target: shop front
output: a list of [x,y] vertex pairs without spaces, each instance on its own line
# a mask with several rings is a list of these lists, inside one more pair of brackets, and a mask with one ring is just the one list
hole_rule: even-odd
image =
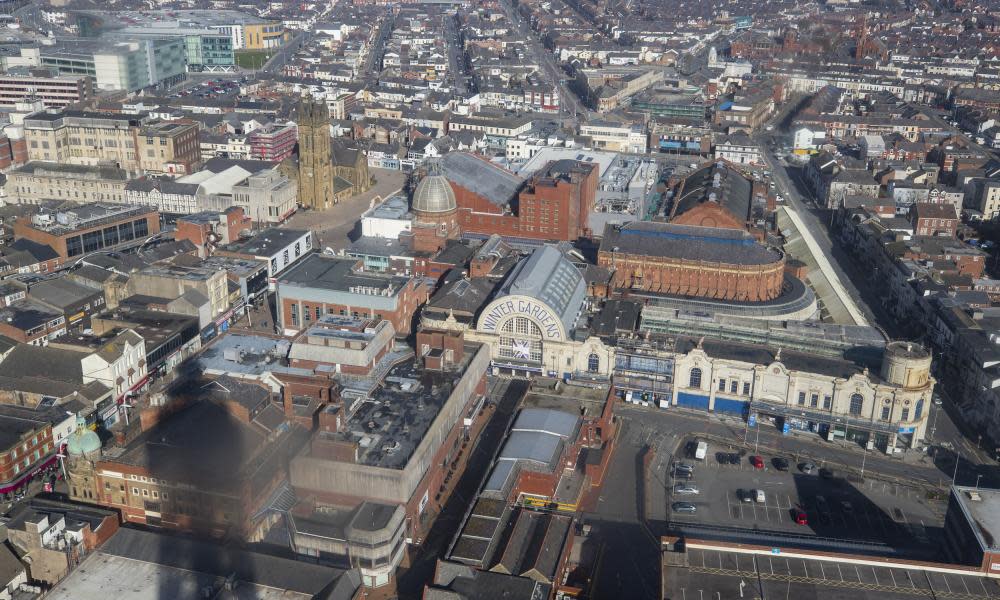
[[750,410],[758,416],[759,421],[768,424],[773,424],[776,429],[787,435],[794,431],[812,433],[828,441],[840,441],[851,442],[868,449],[877,449],[884,452],[890,452],[890,448],[896,444],[896,427],[893,423],[872,421],[847,417],[819,411],[805,410],[798,406],[790,407],[771,402],[754,400]]

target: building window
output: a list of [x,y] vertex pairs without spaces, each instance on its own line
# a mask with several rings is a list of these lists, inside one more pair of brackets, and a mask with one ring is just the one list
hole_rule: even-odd
[[718,391],[723,392],[727,391],[726,390],[726,379],[722,378],[720,378],[718,382]]
[[814,393],[812,393],[810,399],[810,406],[813,407],[817,407],[818,405],[818,394]]
[[742,394],[745,395],[750,395],[751,387],[750,383],[749,382],[745,382],[743,383]]
[[689,387],[694,388],[701,388],[702,370],[699,368],[694,368],[690,370],[689,379]]
[[906,422],[910,420],[909,417],[910,409],[908,408],[903,408],[902,410],[901,417],[901,421],[902,421]]
[[851,396],[850,401],[849,412],[851,415],[858,416],[862,414],[863,402],[864,402],[863,395],[856,393]]
[[798,397],[798,405],[803,406],[805,405],[806,396],[806,392],[799,392]]
[[290,306],[290,312],[291,320],[293,325],[298,325],[298,308],[297,304],[293,303]]
[[919,421],[921,419],[923,410],[924,400],[922,397],[917,402],[915,407],[914,418],[915,421]]
[[884,421],[888,421],[890,418],[891,411],[891,407],[889,406],[885,406],[882,408],[882,412],[881,419]]
[[827,410],[831,409],[832,403],[832,397],[828,395],[824,395],[823,408]]
[[734,380],[730,382],[730,393],[735,394],[738,392],[738,388],[739,382]]

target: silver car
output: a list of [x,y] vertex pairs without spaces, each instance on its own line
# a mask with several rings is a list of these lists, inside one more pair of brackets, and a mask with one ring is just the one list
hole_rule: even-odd
[[676,502],[671,505],[672,510],[676,512],[683,513],[695,513],[697,509],[696,505],[688,502]]
[[695,495],[701,493],[698,487],[691,484],[678,484],[674,486],[674,494],[679,495]]

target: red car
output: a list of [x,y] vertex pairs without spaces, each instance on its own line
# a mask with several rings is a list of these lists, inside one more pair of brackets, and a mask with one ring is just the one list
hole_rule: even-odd
[[755,469],[763,469],[765,465],[762,457],[758,455],[754,455],[749,458],[751,463]]
[[799,509],[795,509],[793,516],[796,524],[801,525],[807,525],[808,523],[807,516],[805,512]]

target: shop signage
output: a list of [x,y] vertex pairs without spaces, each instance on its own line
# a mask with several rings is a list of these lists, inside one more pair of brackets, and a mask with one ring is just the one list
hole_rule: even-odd
[[539,302],[527,299],[507,299],[496,303],[482,318],[480,322],[480,330],[486,332],[496,332],[502,320],[509,316],[524,316],[535,322],[541,330],[543,337],[553,340],[561,339],[561,333],[558,321],[548,308]]

